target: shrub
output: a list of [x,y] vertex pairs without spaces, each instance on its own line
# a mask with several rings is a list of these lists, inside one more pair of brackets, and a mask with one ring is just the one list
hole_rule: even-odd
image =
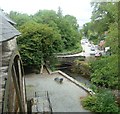
[[78,60],[76,60],[74,61],[71,71],[72,69],[72,72],[79,74],[80,74],[85,77],[89,77],[90,75],[89,64],[87,62]]
[[104,57],[100,59],[93,62],[92,61],[90,65],[91,67],[91,77],[90,75],[91,79],[91,82],[97,85],[98,86],[103,86],[115,89],[119,88],[118,87],[118,59],[117,55],[111,55],[113,56],[105,57]]
[[84,99],[82,101],[83,106],[87,109],[92,111],[93,112],[118,112],[119,110],[119,109],[115,101],[115,97],[113,95],[111,91],[105,90],[100,90],[98,93],[92,96],[88,96]]

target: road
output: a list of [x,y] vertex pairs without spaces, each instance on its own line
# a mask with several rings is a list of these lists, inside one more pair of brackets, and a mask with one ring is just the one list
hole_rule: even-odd
[[[82,52],[83,56],[89,57],[90,55],[91,57],[90,53],[94,53],[98,52],[98,50],[95,46],[94,44],[90,44],[89,41],[87,43],[81,44],[82,48],[83,48],[84,52]],[[91,50],[92,47],[96,50],[92,52]]]
[[[70,57],[79,56],[83,56],[88,57],[92,55],[90,55],[91,51],[91,47],[94,47],[95,48],[95,52],[98,52],[98,50],[95,46],[94,44],[90,44],[90,42],[89,41],[82,43],[81,43],[82,49],[83,47],[84,52],[79,53],[71,55],[61,55],[56,57]],[[82,42],[82,40],[80,41]]]

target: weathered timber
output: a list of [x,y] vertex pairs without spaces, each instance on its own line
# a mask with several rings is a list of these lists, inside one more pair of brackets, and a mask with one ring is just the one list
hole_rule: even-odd
[[39,113],[46,114],[51,114],[52,112],[52,107],[50,101],[49,96],[47,91],[40,91],[38,92],[39,91],[35,92],[35,97],[31,99],[33,100],[31,100],[32,106],[32,112],[35,112],[37,114],[41,114]]

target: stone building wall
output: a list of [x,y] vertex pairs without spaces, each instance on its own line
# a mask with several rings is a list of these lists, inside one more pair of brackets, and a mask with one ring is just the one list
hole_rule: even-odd
[[12,54],[12,53],[16,48],[16,38],[14,38],[10,40],[2,43],[0,43],[0,113],[2,109],[1,110],[2,106],[2,102],[5,89],[5,83],[7,79],[8,73],[8,68],[10,60],[10,58]]
[[6,42],[3,42],[2,45],[2,66],[8,66],[10,58],[10,56],[11,56],[13,51],[16,49],[16,44],[17,46],[16,42],[16,38],[10,40]]
[[10,40],[2,43],[2,51],[4,52],[11,51],[15,50],[17,44],[16,43],[16,38],[14,38]]

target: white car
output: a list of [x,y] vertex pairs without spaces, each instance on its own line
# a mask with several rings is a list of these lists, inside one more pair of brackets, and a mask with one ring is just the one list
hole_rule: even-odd
[[88,47],[91,47],[91,44],[88,44]]
[[84,43],[86,42],[81,42],[82,45],[86,44]]
[[90,55],[95,55],[96,51],[95,53],[95,50],[91,50],[90,53]]
[[95,57],[99,57],[103,55],[99,52],[97,52],[96,54],[95,52]]
[[95,51],[95,48],[93,47],[91,47],[91,51]]
[[88,39],[82,39],[81,41],[81,45],[82,44],[88,43]]

